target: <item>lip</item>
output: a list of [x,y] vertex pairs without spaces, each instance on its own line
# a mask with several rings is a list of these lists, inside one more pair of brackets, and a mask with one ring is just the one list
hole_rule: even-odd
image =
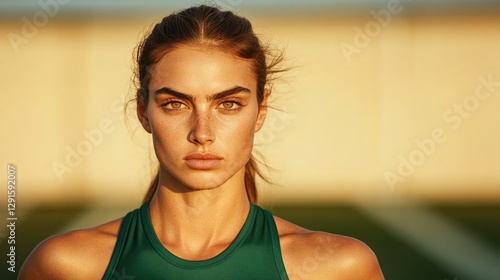
[[220,163],[222,161],[222,157],[219,156],[215,154],[209,153],[202,153],[196,152],[190,154],[184,158],[185,163],[189,168],[197,170],[207,170],[216,168]]

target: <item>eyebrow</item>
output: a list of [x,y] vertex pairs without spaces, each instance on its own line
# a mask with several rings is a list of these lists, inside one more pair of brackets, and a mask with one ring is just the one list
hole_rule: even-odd
[[[247,88],[240,86],[236,86],[229,89],[208,96],[207,100],[215,100],[222,99],[228,96],[243,92],[244,93],[251,93],[251,90]],[[188,101],[192,102],[194,101],[194,97],[190,95],[183,93],[179,92],[168,87],[162,87],[162,88],[155,90],[154,93],[155,95],[162,94],[169,94],[176,97],[180,99],[188,100]]]

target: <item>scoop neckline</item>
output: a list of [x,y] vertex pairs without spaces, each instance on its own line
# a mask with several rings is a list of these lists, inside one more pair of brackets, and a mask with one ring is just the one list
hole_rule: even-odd
[[221,263],[225,260],[239,248],[249,233],[252,226],[253,226],[256,214],[255,205],[250,202],[250,209],[244,224],[231,244],[223,251],[217,255],[211,258],[203,260],[189,260],[181,258],[175,255],[163,246],[155,232],[151,220],[149,209],[149,203],[145,203],[141,206],[140,213],[145,233],[154,250],[163,258],[170,263],[180,268],[193,269],[206,268],[215,266]]

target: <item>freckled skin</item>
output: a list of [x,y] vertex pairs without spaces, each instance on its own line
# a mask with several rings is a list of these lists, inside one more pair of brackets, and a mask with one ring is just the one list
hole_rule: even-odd
[[[189,189],[208,189],[218,187],[226,182],[243,168],[250,157],[253,144],[253,135],[259,128],[263,119],[259,121],[259,105],[257,101],[255,75],[251,68],[251,62],[234,58],[218,51],[192,46],[177,48],[167,54],[153,67],[148,104],[144,114],[141,118],[143,125],[152,134],[156,154],[161,164],[161,172],[163,184],[181,191],[189,191]],[[182,158],[193,152],[208,152],[220,155],[223,159],[221,164],[216,170],[198,171],[187,168]],[[239,86],[249,89],[251,93],[238,93],[227,99],[217,100],[208,100],[210,95],[226,90],[235,86]],[[168,94],[154,95],[156,89],[167,87],[194,97],[193,102],[178,99]],[[221,102],[231,100],[236,97],[243,105],[233,105],[234,109],[224,109],[230,105]],[[167,100],[179,102],[174,104],[181,109],[173,109],[172,104],[164,105]]]
[[[198,46],[180,46],[164,56],[152,69],[148,104],[139,104],[137,113],[144,130],[151,133],[156,154],[160,163],[160,181],[159,186],[150,203],[150,214],[154,230],[163,246],[175,255],[188,260],[201,260],[213,257],[227,248],[240,230],[248,213],[249,203],[244,186],[244,167],[251,155],[254,133],[260,129],[266,114],[266,100],[259,106],[256,96],[256,79],[249,62],[224,53]],[[370,248],[356,239],[328,233],[310,231],[274,216],[277,227],[284,264],[290,280],[320,279],[357,280],[379,280],[384,279],[377,260]],[[20,272],[19,279],[57,279],[102,279],[112,254],[122,218],[93,228],[83,229],[50,237],[37,246],[25,262]],[[216,165],[207,169],[192,168],[186,161],[187,156],[195,152],[215,154],[220,160]],[[219,99],[210,99],[212,95],[236,87],[248,89]],[[156,93],[165,87],[190,98],[180,98],[172,94]]]

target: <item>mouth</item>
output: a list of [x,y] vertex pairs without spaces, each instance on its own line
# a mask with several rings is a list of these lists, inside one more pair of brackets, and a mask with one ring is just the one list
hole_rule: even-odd
[[185,163],[189,168],[197,170],[207,170],[216,168],[221,162],[223,158],[219,156],[214,154],[208,153],[201,153],[195,152],[197,153],[192,153],[185,157],[184,160]]

